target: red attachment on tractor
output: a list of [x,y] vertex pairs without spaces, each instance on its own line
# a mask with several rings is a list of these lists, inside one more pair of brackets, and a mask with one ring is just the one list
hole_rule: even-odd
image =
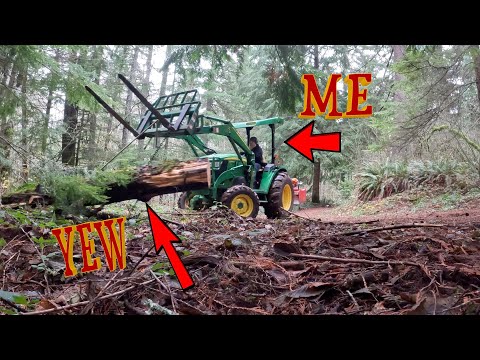
[[297,178],[292,178],[292,182],[294,191],[294,205],[298,205],[306,202],[306,189],[304,188],[300,188],[301,183],[299,182]]

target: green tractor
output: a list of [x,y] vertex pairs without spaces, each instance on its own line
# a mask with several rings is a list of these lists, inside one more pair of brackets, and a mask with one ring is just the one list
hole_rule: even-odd
[[[179,208],[198,210],[208,207],[220,202],[241,216],[254,218],[258,215],[260,206],[264,206],[264,212],[268,218],[279,218],[282,213],[281,209],[291,211],[294,201],[294,187],[285,167],[275,165],[275,126],[284,122],[278,117],[254,121],[234,123],[216,117],[199,114],[201,102],[197,100],[198,90],[185,91],[159,97],[153,104],[149,103],[127,79],[120,75],[119,77],[148,108],[136,129],[132,128],[91,90],[87,88],[108,111],[139,139],[147,137],[154,138],[158,147],[162,138],[172,138],[181,139],[187,142],[196,157],[209,159],[211,171],[211,187],[183,192],[178,201]],[[270,162],[261,164],[261,168],[255,172],[255,156],[248,146],[251,129],[260,126],[269,126],[271,130],[271,155]],[[211,134],[227,138],[232,147],[232,153],[218,153],[206,145],[198,135]],[[238,129],[245,129],[246,141],[237,133]]]
[[[221,125],[202,126],[200,133],[211,133],[227,137],[232,146],[233,153],[211,153],[203,147],[193,149],[197,156],[209,159],[211,166],[211,172],[212,186],[207,189],[195,190],[182,193],[178,202],[179,207],[183,209],[187,208],[196,210],[213,205],[217,201],[234,210],[238,215],[245,217],[256,217],[259,211],[260,206],[264,206],[264,211],[267,217],[274,218],[281,216],[281,209],[291,210],[293,206],[294,194],[292,181],[288,175],[286,168],[275,165],[274,143],[275,125],[283,122],[282,118],[273,118],[248,122],[233,123],[208,116],[203,116],[204,119],[216,121]],[[255,172],[254,155],[247,145],[250,138],[250,131],[254,126],[270,125],[272,135],[272,147],[271,161],[267,163],[262,163],[259,171]],[[246,129],[246,143],[239,135],[236,129]],[[190,144],[192,134],[183,138]],[[205,155],[200,155],[197,150],[201,151]]]

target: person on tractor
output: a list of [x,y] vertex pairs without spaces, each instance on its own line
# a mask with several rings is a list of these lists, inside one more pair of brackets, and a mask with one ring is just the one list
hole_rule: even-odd
[[261,167],[261,165],[264,161],[263,160],[263,152],[262,148],[258,145],[258,141],[256,137],[251,137],[249,141],[249,146],[250,150],[254,153],[255,157],[255,171],[258,172]]

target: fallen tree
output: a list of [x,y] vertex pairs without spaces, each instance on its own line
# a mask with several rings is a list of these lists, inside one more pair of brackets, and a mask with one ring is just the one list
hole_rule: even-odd
[[23,203],[28,204],[36,203],[47,204],[55,204],[58,209],[65,209],[65,205],[75,204],[79,207],[101,205],[135,199],[145,202],[156,196],[166,194],[200,189],[210,187],[211,181],[210,162],[206,159],[198,159],[189,161],[152,166],[146,165],[127,172],[97,172],[96,177],[88,180],[78,175],[52,176],[55,181],[48,184],[36,185],[35,190],[16,192],[2,197],[2,205]]
[[131,199],[137,199],[143,201],[147,201],[156,196],[166,194],[200,189],[209,187],[211,182],[210,164],[207,159],[197,159],[199,160],[178,163],[167,169],[154,166],[143,166],[135,173],[133,181],[125,186],[116,186],[113,184],[105,194],[109,199],[107,203],[118,202]]

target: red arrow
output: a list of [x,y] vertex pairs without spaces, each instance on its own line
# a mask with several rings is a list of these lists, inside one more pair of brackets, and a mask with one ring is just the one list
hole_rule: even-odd
[[182,289],[186,290],[194,285],[193,281],[181,260],[174,247],[173,243],[182,241],[178,237],[168,226],[155,212],[147,203],[146,205],[149,219],[152,231],[155,247],[157,254],[164,248],[167,256],[178,279]]
[[313,150],[327,151],[332,152],[341,152],[341,133],[337,132],[318,134],[313,134],[314,124],[315,120],[311,122],[289,138],[284,142],[289,146],[314,163]]

